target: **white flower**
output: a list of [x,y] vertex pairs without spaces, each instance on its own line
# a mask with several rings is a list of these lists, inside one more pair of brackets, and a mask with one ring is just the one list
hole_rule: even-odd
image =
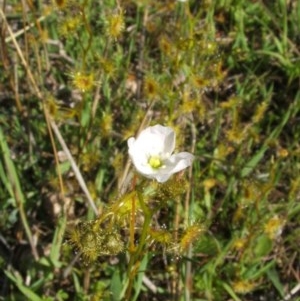
[[132,137],[128,139],[129,154],[135,167],[136,167],[137,171],[146,177],[151,179],[155,179],[160,183],[167,181],[171,175],[180,171],[191,165],[194,158],[194,156],[187,152],[183,152],[172,155],[175,147],[175,133],[172,128],[159,125],[155,125],[147,128],[141,132],[137,138]]

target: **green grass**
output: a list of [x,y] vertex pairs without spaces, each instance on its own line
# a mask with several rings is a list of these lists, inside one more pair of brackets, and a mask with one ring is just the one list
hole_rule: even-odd
[[[40,0],[31,5],[12,0],[1,7],[2,36],[1,41],[0,106],[0,301],[37,300],[115,300],[207,300],[300,300],[298,287],[300,189],[299,158],[300,125],[299,121],[300,99],[299,86],[300,66],[299,53],[300,1],[229,1],[156,1],[152,0],[58,1],[52,5]],[[130,177],[135,169],[128,162],[127,139],[143,128],[157,123],[173,127],[177,135],[176,151],[191,151],[195,156],[193,168],[186,171],[183,180],[174,176],[166,185],[159,186],[138,176],[136,184]],[[92,236],[107,241],[94,250]],[[132,212],[137,213],[132,221]],[[295,294],[287,299],[291,291]]]

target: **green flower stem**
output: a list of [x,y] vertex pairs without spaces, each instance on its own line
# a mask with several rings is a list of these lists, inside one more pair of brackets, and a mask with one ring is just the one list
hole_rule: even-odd
[[135,236],[135,210],[136,205],[135,196],[134,194],[132,197],[132,207],[130,221],[130,245],[129,247],[131,252],[134,252],[135,250],[135,242],[134,244]]
[[144,221],[142,232],[139,245],[138,246],[136,253],[139,254],[141,253],[146,241],[148,231],[152,216],[152,213],[146,205],[144,201],[142,193],[139,191],[137,191],[139,201],[142,211],[143,211],[145,220]]
[[144,221],[141,235],[139,243],[136,250],[132,253],[130,258],[128,270],[129,281],[128,284],[126,291],[125,300],[130,300],[134,280],[137,272],[139,268],[144,249],[146,243],[147,235],[152,217],[152,213],[147,206],[144,201],[143,195],[141,191],[137,188],[137,193],[139,202],[142,210],[144,214]]

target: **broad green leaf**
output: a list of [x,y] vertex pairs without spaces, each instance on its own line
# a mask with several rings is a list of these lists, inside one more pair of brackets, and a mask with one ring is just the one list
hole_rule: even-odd
[[123,289],[123,285],[121,279],[120,271],[117,269],[116,269],[112,277],[110,288],[112,295],[112,297],[113,301],[117,301],[120,300],[120,296]]

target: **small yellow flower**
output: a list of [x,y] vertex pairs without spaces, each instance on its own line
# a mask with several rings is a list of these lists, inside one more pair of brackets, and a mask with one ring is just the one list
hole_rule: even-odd
[[277,152],[278,157],[282,158],[286,158],[289,154],[288,150],[284,148],[279,148],[279,150]]
[[237,293],[244,294],[251,292],[254,288],[255,286],[256,285],[248,280],[239,280],[232,283],[233,290]]
[[158,96],[160,91],[159,90],[159,84],[153,77],[149,76],[148,75],[145,79],[144,84],[144,92],[147,98],[152,99]]
[[191,100],[186,100],[188,101],[184,101],[181,107],[182,112],[186,114],[191,113],[192,113],[195,108],[195,103],[196,105],[195,101]]
[[216,186],[217,183],[215,179],[214,178],[211,178],[204,180],[203,184],[206,191],[208,191],[212,188]]
[[238,251],[239,251],[243,250],[247,242],[247,239],[243,238],[239,238],[235,240],[233,244],[233,248]]
[[107,59],[102,57],[98,59],[101,67],[105,74],[113,78],[115,77],[116,73],[116,68],[114,63],[113,60],[109,59]]
[[273,217],[265,224],[264,229],[265,233],[269,236],[270,239],[275,239],[281,235],[283,227],[284,227],[285,221],[277,216],[276,214],[274,217]]
[[74,86],[75,87],[83,92],[89,91],[90,90],[94,87],[96,83],[94,79],[94,73],[86,74],[80,72],[76,72],[71,75],[72,79],[72,82]]
[[226,131],[226,134],[228,141],[238,144],[240,144],[242,142],[246,139],[245,131],[240,128],[233,128]]
[[59,33],[63,36],[67,36],[77,31],[80,26],[82,21],[80,16],[74,16],[76,17],[71,16],[73,17],[67,17],[59,26]]
[[123,11],[121,11],[118,13],[110,15],[107,19],[106,28],[106,35],[114,40],[118,39],[121,35],[125,27],[125,25]]

